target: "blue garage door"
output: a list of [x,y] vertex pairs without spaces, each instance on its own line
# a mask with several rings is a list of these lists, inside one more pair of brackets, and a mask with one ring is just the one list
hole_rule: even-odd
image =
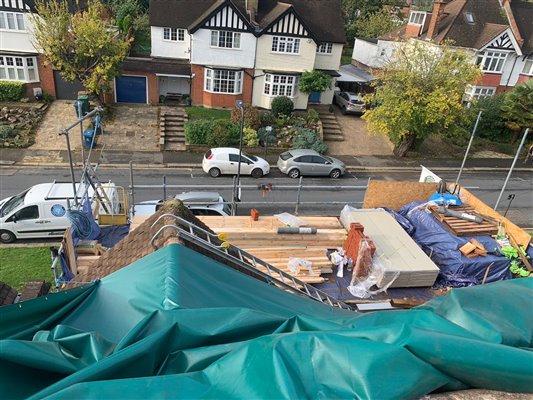
[[147,103],[146,81],[146,77],[132,76],[123,76],[115,78],[116,84],[116,94],[117,102],[122,103]]

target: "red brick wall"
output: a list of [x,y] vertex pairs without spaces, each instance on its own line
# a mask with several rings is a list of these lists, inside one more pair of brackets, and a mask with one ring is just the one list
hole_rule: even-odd
[[476,86],[483,86],[496,87],[500,86],[500,85],[502,74],[498,73],[495,74],[491,73],[484,73],[480,79],[476,82]]
[[47,93],[55,97],[56,96],[54,80],[53,71],[50,65],[46,65],[46,60],[44,56],[38,56],[37,59],[38,69],[38,73],[40,82],[26,84],[26,97],[33,98],[33,88],[37,88],[39,87],[42,89],[43,93]]
[[210,108],[234,108],[236,100],[242,100],[245,104],[250,104],[252,100],[253,70],[251,69],[245,69],[243,75],[243,93],[237,95],[212,93],[204,91],[204,67],[200,65],[191,65],[191,70],[194,75],[191,86],[191,96],[193,105],[198,105]]
[[520,74],[516,85],[524,83],[531,79],[532,79],[532,77],[527,75],[521,74]]

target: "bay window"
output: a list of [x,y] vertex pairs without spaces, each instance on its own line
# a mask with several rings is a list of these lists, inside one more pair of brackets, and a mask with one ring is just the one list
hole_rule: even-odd
[[533,75],[533,58],[531,57],[529,58],[527,58],[523,68],[522,73],[526,75]]
[[234,49],[240,49],[240,33],[236,32],[226,31],[220,31],[212,30],[211,33],[211,47],[225,48]]
[[278,53],[299,54],[300,42],[299,38],[286,37],[274,36],[272,39],[272,52]]
[[487,72],[501,73],[503,70],[503,66],[507,57],[507,53],[503,52],[489,51],[485,51],[479,53],[477,57],[477,64],[481,66],[482,71]]
[[243,73],[242,71],[222,70],[206,68],[205,73],[204,90],[208,92],[232,94],[238,94],[242,93],[242,79]]
[[9,80],[29,82],[33,82],[38,81],[37,65],[35,57],[0,56],[0,80]]
[[264,94],[270,96],[281,96],[294,97],[296,92],[295,88],[296,82],[296,77],[289,75],[283,75],[265,74]]
[[471,86],[470,86],[469,86],[465,92],[465,93],[468,97],[467,101],[470,100],[474,99],[478,100],[485,97],[489,97],[493,96],[496,92],[496,88],[494,87]]

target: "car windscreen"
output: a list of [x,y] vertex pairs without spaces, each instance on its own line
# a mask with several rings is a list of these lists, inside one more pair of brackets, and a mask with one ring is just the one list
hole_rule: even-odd
[[242,152],[242,155],[246,157],[255,162],[259,159],[256,156],[248,154],[244,152]]
[[333,159],[330,158],[330,157],[322,155],[323,159],[324,158],[331,163],[333,163]]
[[279,157],[284,161],[288,160],[288,159],[292,158],[292,154],[289,152],[285,152],[281,154],[280,155]]
[[29,189],[13,197],[5,203],[1,209],[0,210],[0,217],[3,217],[7,215],[13,210],[20,206],[24,201],[24,199],[29,190]]

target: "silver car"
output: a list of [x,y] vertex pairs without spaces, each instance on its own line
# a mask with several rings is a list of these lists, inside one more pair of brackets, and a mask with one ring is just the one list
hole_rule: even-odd
[[338,178],[344,174],[346,170],[345,164],[340,160],[330,157],[322,155],[315,151],[307,149],[295,149],[280,154],[277,164],[280,171],[292,178],[297,178],[301,175],[328,176],[332,178]]
[[366,107],[365,103],[361,94],[357,94],[353,92],[345,92],[335,91],[334,96],[334,103],[339,106],[343,114],[352,113],[362,115],[366,111]]
[[[228,216],[232,215],[232,210],[231,205],[227,203],[225,199],[217,192],[184,192],[177,195],[174,198],[182,201],[187,208],[189,208],[193,215],[199,215]],[[153,214],[161,208],[165,200],[152,200],[142,202],[134,207],[135,215],[142,216],[148,216]]]

